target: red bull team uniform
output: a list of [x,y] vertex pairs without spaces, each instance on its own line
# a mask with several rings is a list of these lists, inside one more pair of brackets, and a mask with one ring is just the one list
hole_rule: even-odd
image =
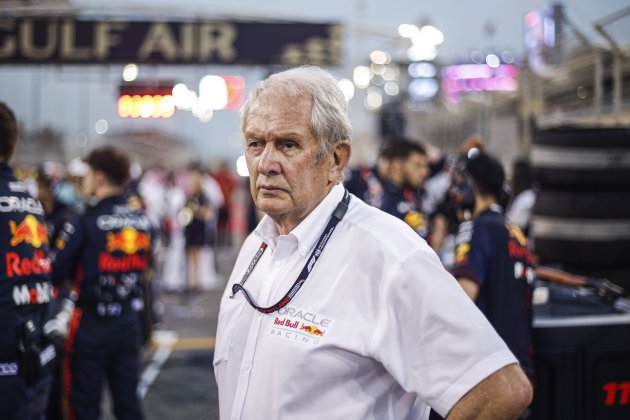
[[0,163],[0,252],[2,261],[0,267],[0,419],[37,418],[45,412],[51,380],[48,366],[54,358],[54,347],[44,342],[42,327],[52,295],[50,277],[51,267],[48,255],[49,250],[48,235],[44,219],[44,211],[40,202],[29,195],[24,184],[14,177],[9,166]]
[[[274,222],[266,215],[243,245],[221,302],[213,365],[218,386],[220,419],[285,419],[318,420],[325,418],[368,420],[427,419],[431,406],[443,416],[471,389],[485,377],[516,360],[482,314],[443,267],[435,253],[401,220],[377,209],[352,196],[346,213],[327,240],[327,244],[300,290],[286,306],[267,314],[255,310],[247,301],[244,293],[233,294],[232,286],[249,273],[244,287],[256,304],[265,307],[275,303],[290,290],[322,234],[327,221],[344,195],[344,188],[338,184],[311,213],[287,235],[280,235]],[[261,242],[267,245],[253,270],[248,268],[253,256],[262,249]]]
[[535,264],[525,236],[518,227],[507,223],[501,207],[497,205],[493,205],[474,219],[461,224],[456,239],[455,264],[451,271],[454,276],[468,278],[479,285],[479,292],[475,303],[485,315],[518,359],[523,369],[529,376],[533,376],[532,309],[533,284],[535,279]]
[[69,409],[71,419],[99,419],[102,383],[107,379],[114,404],[114,411],[118,419],[142,419],[143,415],[136,392],[139,366],[139,350],[141,339],[141,321],[139,313],[143,307],[140,285],[141,274],[149,264],[151,253],[150,222],[143,212],[129,208],[123,195],[102,199],[96,206],[87,209],[84,215],[70,220],[64,227],[57,240],[53,253],[53,281],[56,285],[70,278],[76,306],[71,322],[65,349],[64,397]]

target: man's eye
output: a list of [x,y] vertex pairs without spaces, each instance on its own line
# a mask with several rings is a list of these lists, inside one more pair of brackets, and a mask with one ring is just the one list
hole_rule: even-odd
[[292,142],[288,141],[290,142],[285,142],[284,145],[285,149],[293,149],[297,147],[297,144],[294,142]]

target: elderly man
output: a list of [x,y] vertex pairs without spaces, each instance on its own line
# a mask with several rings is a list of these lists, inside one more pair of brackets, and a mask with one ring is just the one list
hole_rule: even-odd
[[430,406],[448,418],[514,418],[531,400],[531,388],[516,359],[426,244],[404,222],[366,204],[345,191],[339,180],[351,154],[350,127],[344,97],[333,77],[316,67],[302,67],[273,75],[256,85],[243,109],[241,119],[251,191],[256,206],[267,214],[243,245],[221,303],[214,360],[221,419],[405,419],[428,418]]

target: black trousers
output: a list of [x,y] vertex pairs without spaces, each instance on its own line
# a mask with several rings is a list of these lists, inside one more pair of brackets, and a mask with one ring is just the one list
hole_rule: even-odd
[[0,376],[0,419],[7,420],[43,420],[47,405],[51,386],[51,374],[45,373],[41,380],[29,388],[20,376]]
[[73,317],[66,347],[65,364],[65,387],[64,398],[76,420],[92,420],[100,418],[100,403],[104,379],[108,383],[114,406],[114,413],[118,420],[139,420],[143,418],[140,402],[136,392],[139,373],[139,353],[141,334],[140,318],[137,312],[116,317],[100,317],[92,313],[78,310]]

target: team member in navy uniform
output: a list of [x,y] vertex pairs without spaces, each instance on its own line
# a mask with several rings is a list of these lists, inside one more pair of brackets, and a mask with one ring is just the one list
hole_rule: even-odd
[[66,224],[53,251],[53,281],[56,285],[68,278],[72,278],[72,294],[76,304],[66,342],[64,396],[71,418],[91,420],[99,418],[100,402],[103,380],[107,378],[114,405],[114,413],[118,419],[142,419],[143,415],[136,391],[138,379],[141,324],[139,313],[143,307],[139,284],[141,273],[149,265],[151,249],[150,223],[145,213],[128,207],[124,193],[129,171],[129,158],[121,151],[110,146],[93,150],[85,159],[89,169],[82,185],[83,194],[98,201],[82,215]]
[[532,320],[532,301],[533,283],[535,274],[534,262],[525,237],[519,228],[506,222],[502,206],[498,204],[503,200],[504,171],[500,163],[486,154],[479,154],[466,161],[466,173],[471,181],[475,200],[472,220],[461,224],[456,239],[455,264],[451,272],[458,280],[466,292],[475,302],[520,362],[522,368],[531,378],[533,369],[531,332]]
[[389,168],[383,182],[383,191],[382,201],[378,208],[403,220],[422,237],[426,239],[429,233],[427,221],[421,211],[421,189],[429,173],[428,159],[423,146],[410,140],[402,139],[397,139],[387,146],[390,161]]
[[17,122],[13,113],[4,103],[0,103],[0,250],[2,261],[0,265],[0,419],[41,419],[47,403],[51,379],[46,366],[54,357],[54,347],[43,345],[42,325],[51,296],[50,271],[50,262],[48,258],[48,237],[41,203],[29,195],[24,185],[14,177],[8,163],[14,151],[18,138]]

